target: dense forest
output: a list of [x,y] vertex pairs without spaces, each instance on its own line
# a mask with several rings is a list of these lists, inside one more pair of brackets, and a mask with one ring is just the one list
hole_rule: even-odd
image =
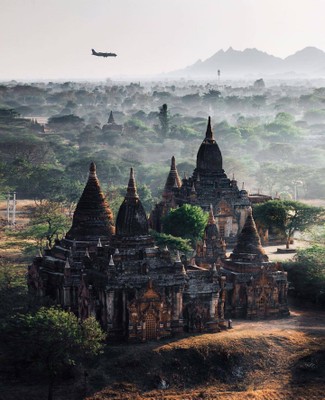
[[[54,83],[18,83],[14,81],[0,85],[0,182],[3,194],[10,190],[16,190],[18,198],[46,198],[74,203],[77,199],[85,181],[90,160],[96,161],[99,178],[104,190],[108,192],[113,209],[117,207],[124,192],[130,165],[135,168],[137,180],[145,207],[149,212],[155,198],[159,198],[168,172],[171,156],[175,155],[180,176],[191,173],[195,165],[197,150],[204,136],[208,114],[212,117],[214,133],[223,155],[225,172],[231,177],[233,173],[239,182],[245,182],[245,188],[251,193],[280,194],[282,198],[325,199],[325,183],[323,179],[325,168],[325,89],[308,82],[295,85],[279,83],[265,84],[263,80],[249,83],[216,84],[179,81],[175,82],[134,83],[120,84],[109,81],[102,83],[76,82]],[[111,110],[119,130],[105,129]]]

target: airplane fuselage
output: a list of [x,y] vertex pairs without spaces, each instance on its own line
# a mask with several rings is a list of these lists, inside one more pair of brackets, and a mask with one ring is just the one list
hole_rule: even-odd
[[118,55],[114,53],[99,52],[96,52],[93,48],[92,50],[92,55],[102,57],[115,57]]

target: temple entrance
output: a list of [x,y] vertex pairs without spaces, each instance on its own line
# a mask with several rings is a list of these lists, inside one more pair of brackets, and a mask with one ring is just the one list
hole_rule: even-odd
[[146,315],[145,324],[145,336],[146,340],[148,340],[157,339],[156,324],[157,326],[155,316],[152,314],[150,313]]
[[257,306],[258,304],[257,312],[258,316],[263,317],[265,317],[267,314],[267,304],[266,299],[263,295],[258,301]]

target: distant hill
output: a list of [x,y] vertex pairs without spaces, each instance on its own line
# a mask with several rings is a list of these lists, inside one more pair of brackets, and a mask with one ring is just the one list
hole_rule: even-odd
[[254,75],[259,74],[275,75],[282,74],[287,75],[288,73],[319,76],[325,76],[325,52],[315,47],[307,47],[283,59],[269,54],[254,48],[241,51],[235,50],[231,46],[227,51],[220,50],[212,56],[204,61],[199,60],[193,64],[183,69],[171,72],[169,75],[176,76],[191,76],[195,77],[212,76],[216,76],[219,68],[223,76],[228,75],[234,75],[241,76],[250,74]]

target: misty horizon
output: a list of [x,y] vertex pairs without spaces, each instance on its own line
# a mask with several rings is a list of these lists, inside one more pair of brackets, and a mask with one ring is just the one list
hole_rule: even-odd
[[[166,74],[187,67],[199,60],[206,60],[221,49],[233,48],[242,51],[247,48],[255,48],[279,58],[284,58],[308,46],[325,49],[323,16],[325,9],[325,4],[319,0],[302,0],[298,1],[289,0],[284,3],[279,0],[258,2],[254,0],[240,2],[231,0],[226,3],[221,3],[210,0],[179,0],[175,2],[153,3],[148,0],[140,0],[135,3],[130,0],[123,0],[117,3],[98,0],[92,2],[72,0],[67,4],[62,0],[54,2],[46,2],[39,0],[2,0],[0,19],[0,51],[2,62],[0,73],[0,80],[22,79],[26,80],[89,79],[93,80],[120,77],[149,77]],[[91,56],[92,47],[98,51],[116,53],[117,57],[113,59],[103,59]]]

